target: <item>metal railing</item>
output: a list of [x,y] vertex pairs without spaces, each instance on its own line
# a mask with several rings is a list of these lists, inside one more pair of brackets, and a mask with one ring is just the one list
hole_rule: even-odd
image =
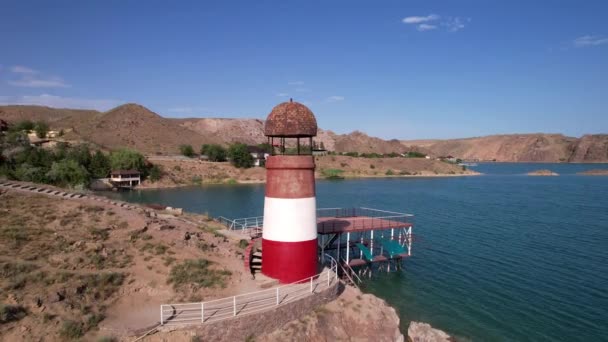
[[[317,209],[317,218],[329,217],[336,218],[344,218],[361,217],[354,222],[357,227],[362,229],[373,228],[383,221],[378,220],[392,221],[393,226],[386,228],[398,228],[403,226],[403,223],[407,223],[407,219],[414,216],[411,214],[401,213],[362,207],[357,208],[321,208]],[[231,230],[241,230],[245,232],[251,229],[259,229],[263,228],[264,217],[262,216],[233,219],[229,219],[222,216],[218,217],[219,222]],[[340,223],[333,219],[332,221],[320,222],[318,226],[326,229],[332,225],[335,229]],[[383,222],[387,224],[391,224],[390,222]],[[340,232],[336,228],[335,232]]]
[[338,264],[332,256],[326,254],[325,257],[329,259],[329,268],[320,273],[293,283],[274,288],[224,298],[205,302],[174,304],[161,304],[160,309],[160,325],[177,325],[204,324],[269,310],[330,288],[338,282]]

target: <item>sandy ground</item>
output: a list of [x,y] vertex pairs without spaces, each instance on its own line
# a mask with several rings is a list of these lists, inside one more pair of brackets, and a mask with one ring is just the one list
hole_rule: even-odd
[[[23,306],[28,315],[16,321],[0,324],[0,340],[66,340],[59,333],[66,321],[73,321],[85,327],[92,313],[102,315],[106,318],[85,330],[84,339],[93,341],[98,337],[124,337],[136,334],[159,322],[159,305],[165,303],[208,300],[259,289],[263,286],[260,280],[253,280],[243,264],[243,249],[238,246],[238,240],[223,235],[218,224],[201,215],[188,214],[176,217],[131,205],[122,208],[121,203],[90,195],[81,199],[61,199],[48,195],[34,194],[29,191],[0,189],[0,270],[2,270],[0,303]],[[189,286],[175,288],[167,282],[171,269],[185,260],[204,258],[213,262],[213,269],[230,271],[231,275],[224,278],[224,287],[196,288]],[[115,284],[93,284],[83,276],[113,273],[124,275],[124,280]],[[23,271],[9,272],[23,265],[29,266]]]

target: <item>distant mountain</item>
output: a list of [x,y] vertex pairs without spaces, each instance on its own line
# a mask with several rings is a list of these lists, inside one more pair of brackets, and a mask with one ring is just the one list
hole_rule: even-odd
[[[217,143],[226,145],[235,142],[258,144],[266,141],[264,134],[264,121],[257,119],[198,118],[175,119],[165,118],[140,105],[134,104],[126,104],[105,112],[86,110],[60,109],[37,106],[0,106],[0,118],[10,122],[14,122],[25,119],[36,121],[45,120],[55,129],[64,128],[68,138],[84,140],[108,149],[123,147],[130,147],[149,154],[172,154],[177,153],[181,144],[189,144],[198,149],[203,143]],[[559,134],[524,134],[498,135],[461,139],[439,140],[383,140],[358,131],[347,134],[337,134],[328,130],[319,129],[315,142],[321,142],[328,150],[338,152],[383,153],[411,151],[419,151],[436,157],[450,155],[463,159],[491,160],[512,162],[608,162],[608,134],[586,135],[580,138],[569,137]]]

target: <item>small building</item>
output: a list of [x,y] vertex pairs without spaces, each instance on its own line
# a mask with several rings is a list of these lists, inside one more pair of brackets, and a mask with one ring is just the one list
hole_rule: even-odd
[[131,188],[140,184],[141,182],[141,173],[136,170],[112,170],[110,176],[110,181],[115,187],[122,188]]
[[266,150],[257,146],[248,146],[247,148],[249,153],[250,153],[254,160],[254,166],[264,166],[266,162],[266,160],[270,154],[266,152]]

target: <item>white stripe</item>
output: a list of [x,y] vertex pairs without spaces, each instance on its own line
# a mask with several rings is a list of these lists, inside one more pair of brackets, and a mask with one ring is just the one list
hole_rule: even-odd
[[317,238],[316,205],[316,197],[289,199],[265,197],[263,231],[263,238],[269,240],[287,242],[293,242],[308,241]]

